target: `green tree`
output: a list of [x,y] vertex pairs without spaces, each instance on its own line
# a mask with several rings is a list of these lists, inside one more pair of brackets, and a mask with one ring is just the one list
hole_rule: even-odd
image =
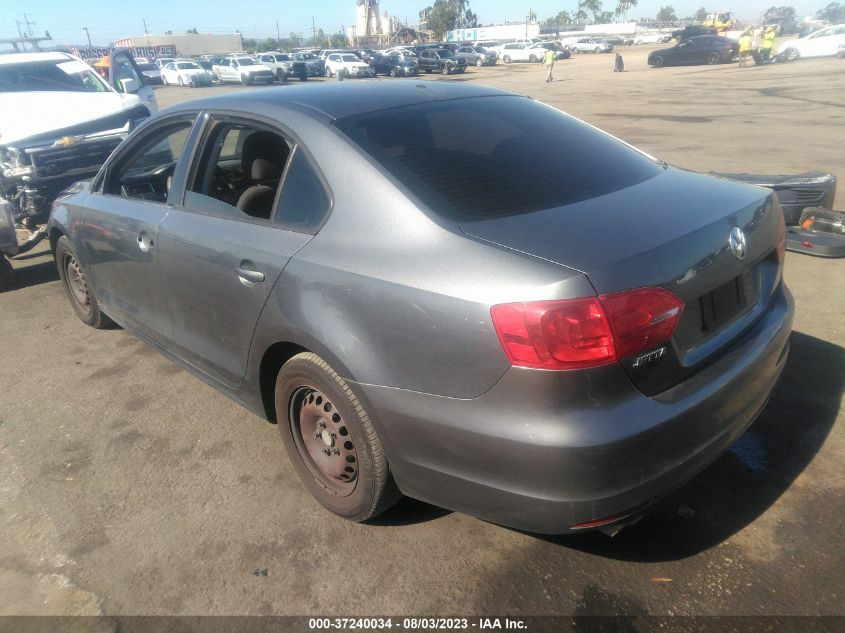
[[618,0],[616,8],[614,12],[615,17],[621,18],[623,22],[627,21],[628,14],[631,9],[636,7],[638,3],[638,0]]
[[330,42],[332,48],[342,48],[348,46],[348,37],[341,30],[331,35]]
[[702,22],[706,20],[708,13],[706,7],[700,7],[697,11],[694,17],[695,20]]
[[843,5],[838,2],[830,2],[826,7],[818,11],[816,15],[820,19],[826,20],[831,23],[834,24],[845,22],[845,5]]
[[578,7],[576,14],[576,19],[579,21],[585,21],[589,20],[595,23],[600,22],[600,18],[603,14],[602,4],[601,0],[579,0]]
[[568,11],[562,10],[555,16],[548,18],[544,23],[545,26],[550,27],[554,27],[554,26],[571,24],[573,21],[572,17]]
[[446,32],[458,28],[470,28],[478,26],[477,15],[471,11],[468,0],[436,0],[433,5],[422,10],[419,14],[421,19],[427,21],[428,29],[434,32],[436,39],[440,40],[445,39]]
[[658,12],[656,17],[657,21],[662,22],[668,22],[675,21],[678,19],[673,6],[672,5],[668,5],[660,8]]
[[774,22],[787,21],[794,20],[796,13],[794,8],[790,6],[779,6],[781,7],[772,6],[763,14],[763,22],[766,24],[770,24]]

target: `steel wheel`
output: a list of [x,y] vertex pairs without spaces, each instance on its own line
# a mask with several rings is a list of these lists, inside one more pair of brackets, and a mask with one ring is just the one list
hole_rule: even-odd
[[303,386],[296,390],[291,398],[289,418],[295,443],[300,454],[307,467],[327,490],[339,496],[347,496],[353,492],[357,483],[358,465],[358,454],[345,422],[333,403],[320,391],[313,387]]
[[66,275],[65,278],[72,299],[83,313],[87,315],[91,315],[91,306],[89,290],[84,274],[78,262],[74,256],[66,252],[63,263]]

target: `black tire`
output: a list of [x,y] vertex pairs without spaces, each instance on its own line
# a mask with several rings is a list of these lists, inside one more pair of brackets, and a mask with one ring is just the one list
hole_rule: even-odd
[[168,83],[164,75],[161,75],[161,79],[163,87],[168,85]]
[[601,53],[601,49],[600,47],[596,47],[595,50],[595,54],[599,54]]
[[56,243],[55,258],[60,278],[64,286],[71,304],[78,317],[86,324],[96,329],[103,329],[111,326],[113,322],[100,309],[93,291],[90,287],[77,255],[70,241],[62,235]]
[[705,62],[709,65],[718,65],[721,60],[719,53],[714,51],[708,54]]
[[445,75],[449,75],[451,74],[451,70],[448,65],[443,65],[440,70],[441,74]]
[[[279,430],[291,461],[304,485],[325,508],[344,518],[358,522],[366,521],[380,514],[396,503],[402,496],[395,484],[382,444],[368,414],[348,384],[320,356],[307,352],[296,355],[281,368],[276,380],[275,401]],[[344,449],[323,457],[325,450],[334,451],[336,443]],[[341,466],[340,476],[329,477],[324,470],[338,471]],[[312,434],[314,428],[323,429]],[[312,423],[317,415],[316,426]]]
[[281,83],[285,83],[286,81],[286,75],[284,70],[282,69],[277,69],[276,74],[277,81]]
[[246,86],[250,84],[249,76],[245,74],[241,74],[241,83]]
[[460,74],[461,74],[465,73],[466,69],[466,67],[460,67],[455,70]]
[[799,51],[797,49],[790,47],[784,53],[782,57],[786,61],[795,61],[799,60],[801,56]]
[[11,288],[14,278],[14,271],[10,261],[5,255],[0,254],[0,292],[3,292]]
[[653,58],[652,59],[651,65],[655,68],[661,68],[665,65],[665,61],[663,57],[658,55]]
[[503,62],[506,64],[510,64],[511,62],[511,57],[507,55],[505,56],[503,56]]
[[302,81],[307,81],[308,77],[308,75],[307,74],[303,74],[299,76],[299,80]]
[[389,76],[393,78],[397,78],[398,76],[398,72],[396,68],[391,68],[389,72]]
[[431,68],[427,68],[426,67],[425,72],[430,74],[432,71],[432,69]]
[[328,67],[326,67],[324,71],[325,78],[326,77],[332,77],[332,72],[330,68]]
[[529,63],[536,63],[538,60],[536,56],[534,55],[530,55],[529,58]]
[[484,63],[484,61],[482,58],[478,58],[475,65],[478,67],[482,67]]

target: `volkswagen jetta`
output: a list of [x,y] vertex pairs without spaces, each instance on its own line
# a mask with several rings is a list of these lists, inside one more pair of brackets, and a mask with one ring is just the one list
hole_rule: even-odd
[[91,327],[119,324],[246,407],[276,423],[301,480],[322,504],[341,516],[361,522],[382,512],[403,494],[507,525],[539,532],[564,533],[626,522],[704,468],[745,431],[766,402],[785,363],[792,317],[792,299],[782,280],[785,230],[778,202],[767,190],[675,169],[562,112],[524,96],[482,87],[435,82],[343,83],[218,96],[181,104],[143,124],[115,151],[92,181],[77,185],[55,204],[48,233],[74,312]]

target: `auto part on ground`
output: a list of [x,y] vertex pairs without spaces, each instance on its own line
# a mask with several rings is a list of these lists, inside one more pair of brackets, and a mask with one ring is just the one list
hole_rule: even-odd
[[833,174],[817,171],[811,171],[793,175],[764,175],[743,173],[739,174],[710,172],[709,175],[730,179],[771,189],[776,193],[784,215],[785,221],[788,226],[796,226],[800,223],[801,214],[807,207],[816,207],[831,209],[835,198],[837,179]]
[[819,208],[808,208],[802,213],[799,226],[787,228],[787,250],[827,258],[836,258],[845,257],[845,212]]

